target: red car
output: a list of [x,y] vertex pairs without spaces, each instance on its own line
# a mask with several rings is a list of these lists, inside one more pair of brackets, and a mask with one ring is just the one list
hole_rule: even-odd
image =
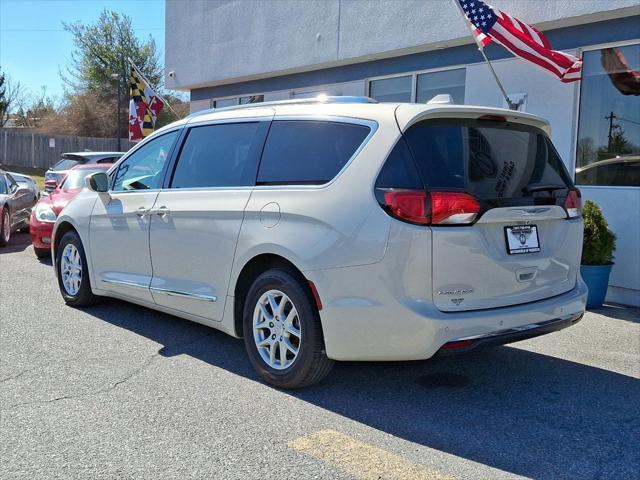
[[43,196],[33,208],[30,218],[30,234],[35,253],[38,258],[44,258],[50,256],[51,238],[54,225],[58,215],[64,208],[85,186],[85,178],[92,173],[106,170],[112,166],[111,164],[84,164],[72,167],[55,189],[47,196]]

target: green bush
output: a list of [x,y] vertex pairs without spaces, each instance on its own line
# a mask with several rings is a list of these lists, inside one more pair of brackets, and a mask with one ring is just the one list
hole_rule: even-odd
[[602,213],[600,207],[592,201],[588,200],[584,204],[582,211],[582,215],[584,220],[584,233],[582,257],[582,265],[605,265],[613,263],[614,253],[616,246],[616,235],[608,228],[608,224]]

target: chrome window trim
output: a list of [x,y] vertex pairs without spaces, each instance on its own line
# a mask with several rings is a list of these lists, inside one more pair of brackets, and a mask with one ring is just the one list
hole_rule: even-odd
[[172,296],[210,302],[214,302],[218,300],[216,296],[190,293],[169,289],[159,287],[155,287],[151,286],[149,288],[152,292],[164,294],[168,296]]

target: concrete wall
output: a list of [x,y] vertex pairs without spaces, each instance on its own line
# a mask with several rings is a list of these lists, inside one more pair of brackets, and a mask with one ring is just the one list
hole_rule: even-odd
[[[269,76],[303,71],[468,43],[472,40],[461,17],[450,0],[206,0],[166,0],[166,70],[175,72],[174,78],[166,76],[166,86],[170,88],[187,89],[242,81]],[[543,28],[553,28],[639,13],[638,0],[500,0],[499,7]]]

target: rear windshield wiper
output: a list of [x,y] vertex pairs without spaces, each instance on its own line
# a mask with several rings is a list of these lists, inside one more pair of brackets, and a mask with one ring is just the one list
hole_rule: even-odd
[[557,190],[563,190],[569,188],[565,185],[555,184],[548,184],[534,183],[526,186],[522,188],[523,193],[531,193],[545,191],[550,193]]

